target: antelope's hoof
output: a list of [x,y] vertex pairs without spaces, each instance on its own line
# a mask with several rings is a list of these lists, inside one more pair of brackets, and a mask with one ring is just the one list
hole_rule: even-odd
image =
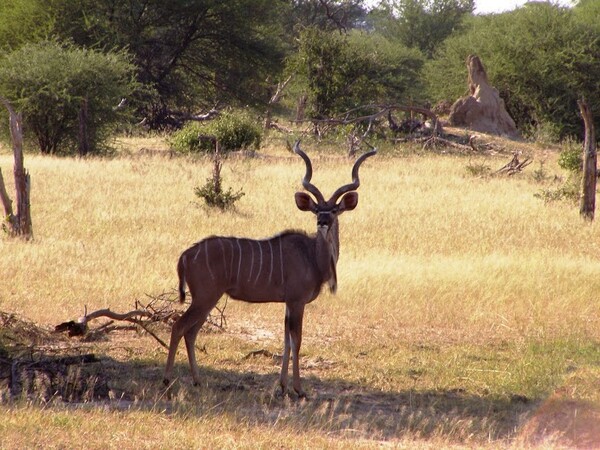
[[280,387],[279,394],[281,397],[285,397],[288,391],[287,390],[287,386],[283,384],[280,384]]
[[295,390],[299,400],[303,400],[308,401],[309,399],[306,393],[302,390]]
[[171,383],[169,379],[168,378],[164,378],[163,381],[163,383],[165,387],[169,387]]

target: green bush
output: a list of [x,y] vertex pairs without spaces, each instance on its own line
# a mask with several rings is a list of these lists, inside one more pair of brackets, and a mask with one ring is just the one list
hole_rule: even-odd
[[343,35],[314,28],[307,28],[300,34],[298,52],[287,60],[287,71],[295,74],[295,83],[302,86],[303,90],[308,96],[308,116],[319,119],[328,118],[354,110],[352,114],[361,114],[353,108],[372,103],[391,103],[407,101],[419,97],[421,92],[420,71],[424,59],[417,49],[409,49],[397,42],[392,42],[381,36],[357,31]]
[[561,152],[558,161],[558,165],[563,169],[567,171],[572,173],[579,174],[583,169],[583,152],[581,146],[574,143],[568,142],[565,147]]
[[224,112],[217,119],[207,122],[190,122],[182,129],[174,133],[170,141],[171,147],[175,150],[184,153],[202,152],[207,153],[214,151],[214,139],[219,140],[221,152],[226,153],[233,151],[251,148],[255,150],[259,148],[262,138],[262,127],[245,112]]
[[239,199],[246,194],[241,189],[234,193],[231,187],[225,191],[217,184],[213,178],[208,178],[203,186],[194,188],[196,196],[203,199],[209,207],[216,207],[222,210],[231,209]]
[[541,199],[547,204],[549,203],[563,201],[574,204],[578,202],[580,198],[580,188],[578,183],[571,179],[569,179],[565,184],[555,189],[543,189],[534,195],[534,197]]
[[568,172],[568,176],[566,181],[562,185],[555,189],[545,189],[534,195],[538,198],[542,199],[545,203],[564,201],[575,204],[579,201],[581,194],[581,182],[583,170],[583,153],[581,145],[568,138],[563,144],[563,148],[559,156],[558,163],[560,167]]

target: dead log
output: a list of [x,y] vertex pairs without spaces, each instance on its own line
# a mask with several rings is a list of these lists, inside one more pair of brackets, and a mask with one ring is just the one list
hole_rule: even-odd
[[582,190],[580,202],[580,214],[585,220],[593,221],[595,212],[595,204],[597,177],[597,148],[593,118],[590,108],[584,98],[579,101],[580,112],[584,121],[585,131],[583,154],[583,165]]
[[122,314],[113,312],[109,309],[101,309],[88,314],[86,313],[76,321],[63,322],[55,327],[55,332],[67,332],[70,337],[74,336],[85,335],[88,330],[88,322],[98,318],[105,317],[113,320],[139,323],[137,318],[142,317],[152,317],[151,313],[145,310],[138,310],[132,311]]
[[288,128],[282,125],[281,125],[275,121],[271,120],[269,124],[269,128],[280,132],[286,134],[293,134],[294,132],[295,131],[290,128]]
[[[432,135],[436,136],[443,133],[442,125],[438,117],[434,112],[427,108],[416,106],[412,106],[393,104],[391,105],[370,105],[358,107],[346,112],[342,117],[323,119],[311,119],[314,126],[321,125],[330,126],[345,125],[369,122],[373,122],[378,119],[387,115],[390,117],[390,113],[396,110],[423,115],[431,121]],[[374,113],[351,118],[350,117],[351,114],[367,108],[378,110]]]

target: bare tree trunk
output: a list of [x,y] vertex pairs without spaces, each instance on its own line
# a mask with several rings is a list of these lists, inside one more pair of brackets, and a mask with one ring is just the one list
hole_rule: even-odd
[[82,100],[79,111],[78,118],[79,125],[78,148],[78,152],[80,157],[86,156],[89,152],[90,147],[89,142],[88,124],[89,116],[88,100],[87,97]]
[[272,124],[272,114],[273,106],[278,103],[281,99],[283,95],[285,88],[292,78],[291,74],[285,81],[278,83],[275,92],[271,96],[267,108],[265,115],[265,121],[264,126],[265,130],[270,129]]
[[221,176],[222,162],[220,156],[220,142],[215,139],[215,151],[213,161],[213,177],[214,191],[217,196],[221,196],[222,192],[221,181],[222,181]]
[[584,219],[593,221],[595,212],[595,204],[597,177],[597,153],[595,133],[593,119],[591,111],[584,98],[578,102],[585,127],[585,138],[584,143],[582,191],[580,205],[580,214]]
[[298,122],[303,121],[305,116],[305,109],[307,104],[308,98],[307,94],[302,94],[299,98],[297,102],[297,105],[295,121]]
[[0,97],[0,102],[2,102],[9,112],[9,118],[10,132],[13,146],[14,160],[14,177],[16,193],[16,201],[17,211],[14,215],[12,208],[12,203],[7,193],[3,178],[0,171],[0,198],[4,207],[9,235],[15,235],[22,236],[28,239],[33,238],[30,204],[30,178],[29,173],[24,169],[22,123],[21,113],[16,113],[9,102],[5,99]]

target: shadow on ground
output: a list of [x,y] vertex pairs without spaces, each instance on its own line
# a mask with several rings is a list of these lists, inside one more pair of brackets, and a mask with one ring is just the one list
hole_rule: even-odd
[[[250,365],[241,358],[239,371],[203,366],[200,371],[204,381],[201,386],[193,386],[187,364],[179,363],[175,368],[176,380],[166,389],[162,383],[164,365],[155,363],[163,354],[145,360],[143,355],[115,354],[115,343],[110,340],[89,346],[73,345],[71,341],[4,315],[0,337],[0,401],[9,403],[25,399],[46,407],[52,405],[93,408],[97,405],[120,410],[135,409],[151,410],[161,414],[183,414],[201,417],[225,414],[238,418],[245,424],[274,426],[283,423],[296,429],[322,431],[349,437],[389,440],[402,438],[425,439],[436,437],[448,442],[467,444],[487,444],[491,442],[543,442],[549,430],[559,437],[565,434],[559,428],[569,421],[559,419],[577,416],[577,405],[570,404],[565,417],[561,406],[545,407],[552,413],[550,421],[541,418],[541,399],[528,399],[521,396],[506,398],[473,395],[462,390],[420,390],[382,391],[340,379],[323,376],[327,369],[304,370],[303,386],[307,389],[310,400],[300,400],[291,395],[281,395],[278,383],[279,363],[270,355],[254,356]],[[597,411],[587,411],[586,423],[600,418]],[[571,439],[569,443],[576,446],[578,441]]]
[[379,391],[347,381],[309,376],[303,379],[310,400],[297,399],[294,395],[281,395],[278,383],[278,367],[271,361],[265,361],[265,373],[245,370],[223,370],[201,367],[203,386],[193,386],[187,365],[176,365],[176,373],[180,375],[168,389],[162,385],[163,366],[152,362],[121,361],[97,354],[53,355],[39,353],[34,357],[15,359],[0,358],[0,392],[5,403],[26,399],[46,406],[54,404],[90,408],[96,405],[120,410],[135,409],[153,410],[159,413],[205,416],[226,414],[240,419],[243,423],[272,426],[283,423],[298,429],[331,432],[346,436],[385,440],[406,437],[427,439],[436,436],[452,442],[485,442],[512,439],[524,415],[532,409],[531,403],[523,400],[507,400],[483,398],[460,391],[421,391],[407,390],[396,392]]

